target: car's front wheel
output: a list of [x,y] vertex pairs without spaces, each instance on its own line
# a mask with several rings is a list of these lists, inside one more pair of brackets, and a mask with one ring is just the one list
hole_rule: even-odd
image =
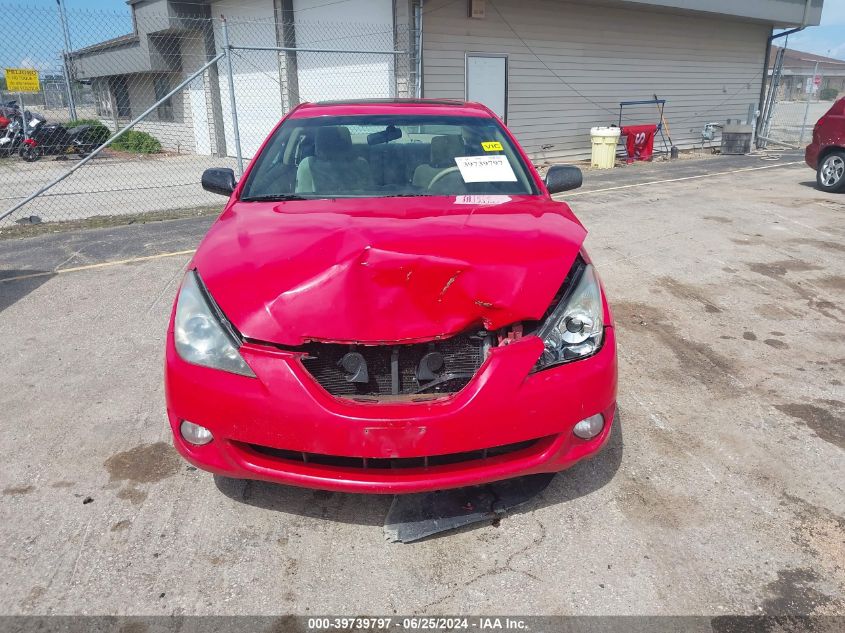
[[837,192],[845,190],[845,151],[836,150],[827,155],[819,164],[817,171],[817,183],[820,189],[829,192]]

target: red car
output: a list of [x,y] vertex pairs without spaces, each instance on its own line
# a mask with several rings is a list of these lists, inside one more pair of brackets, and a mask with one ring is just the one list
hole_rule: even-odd
[[473,485],[528,474],[559,471],[597,453],[609,437],[616,409],[617,369],[613,321],[600,281],[583,246],[586,231],[567,205],[549,195],[579,186],[582,172],[573,166],[553,166],[543,181],[504,124],[485,106],[457,101],[404,100],[306,104],[297,107],[274,129],[238,183],[229,169],[210,169],[203,174],[204,189],[230,196],[228,203],[194,255],[173,307],[166,345],[166,405],[177,449],[193,465],[218,474],[329,490],[374,493],[404,493]]
[[830,192],[839,192],[845,190],[845,97],[837,101],[824,116],[819,119],[814,128],[812,141],[805,151],[805,159],[807,164],[817,172],[817,183],[820,189]]

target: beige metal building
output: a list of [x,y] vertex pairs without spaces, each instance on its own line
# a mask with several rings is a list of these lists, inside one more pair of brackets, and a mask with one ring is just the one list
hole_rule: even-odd
[[[725,2],[720,0],[678,1],[563,2],[556,0],[479,0],[464,2],[423,0],[423,94],[427,97],[473,98],[482,93],[501,113],[524,146],[537,158],[583,157],[589,148],[589,127],[618,122],[619,102],[659,97],[668,100],[665,111],[675,143],[682,147],[698,143],[704,123],[746,118],[749,105],[758,103],[769,36],[774,28],[819,23],[822,3],[784,0]],[[656,106],[626,108],[623,124],[656,122]],[[474,4],[482,17],[471,17]],[[483,55],[499,56],[497,60],[483,59]]]

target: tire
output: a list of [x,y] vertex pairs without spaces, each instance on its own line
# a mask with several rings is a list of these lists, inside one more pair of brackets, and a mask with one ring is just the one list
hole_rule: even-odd
[[41,157],[42,153],[40,147],[35,147],[28,145],[23,145],[18,152],[21,159],[22,159],[26,162],[32,162],[37,161]]
[[845,151],[837,150],[827,154],[819,163],[817,171],[817,185],[822,191],[829,192],[840,192],[845,190]]

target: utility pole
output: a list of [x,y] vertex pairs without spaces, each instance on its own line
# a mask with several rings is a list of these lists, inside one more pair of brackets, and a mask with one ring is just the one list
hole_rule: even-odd
[[68,110],[70,119],[74,121],[77,117],[72,87],[73,75],[69,60],[69,54],[71,50],[68,22],[64,4],[64,0],[56,0],[59,16],[61,29],[63,34],[64,42],[64,47],[62,55],[62,63],[68,102]]

